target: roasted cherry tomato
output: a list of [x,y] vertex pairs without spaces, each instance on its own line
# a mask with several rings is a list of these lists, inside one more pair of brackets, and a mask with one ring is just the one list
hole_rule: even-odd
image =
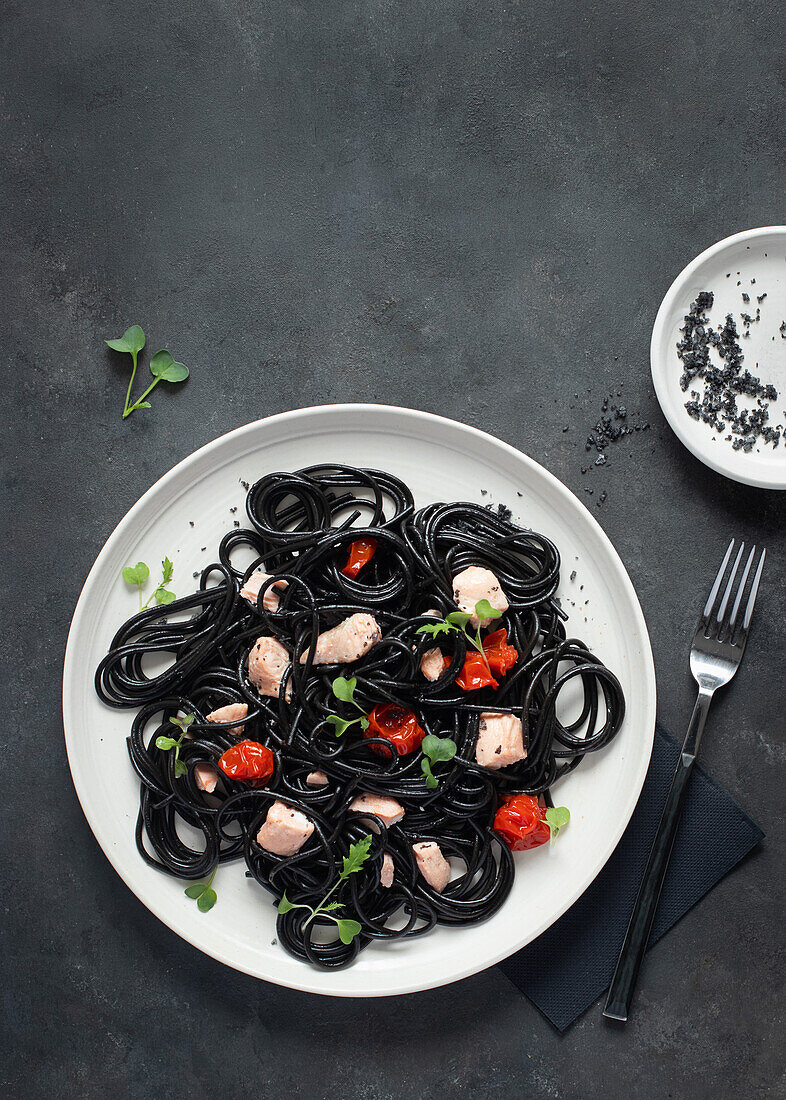
[[[473,650],[467,653],[462,669],[456,678],[455,683],[465,691],[473,691],[488,686],[498,688],[499,684],[492,674],[484,657],[478,652]],[[450,664],[450,659],[445,657],[446,667]]]
[[269,748],[255,741],[244,740],[225,751],[218,761],[218,767],[230,778],[244,782],[253,787],[262,787],[273,774],[275,763],[275,756]]
[[491,672],[498,676],[504,676],[507,672],[516,662],[518,658],[518,651],[507,642],[507,631],[504,627],[484,637],[482,641],[483,650]]
[[373,557],[379,544],[376,539],[369,537],[356,540],[350,544],[348,560],[341,570],[343,574],[353,579],[357,577],[360,571]]
[[[396,704],[391,703],[374,707],[368,716],[369,725],[364,732],[364,737],[384,737],[393,744],[399,757],[408,754],[419,748],[425,736],[425,732],[421,727],[414,712],[401,707]],[[373,745],[373,750],[382,755],[390,757],[390,752],[385,745]]]
[[496,812],[493,827],[512,851],[528,850],[546,843],[550,838],[550,829],[545,820],[546,807],[539,804],[537,797],[524,794],[507,797]]

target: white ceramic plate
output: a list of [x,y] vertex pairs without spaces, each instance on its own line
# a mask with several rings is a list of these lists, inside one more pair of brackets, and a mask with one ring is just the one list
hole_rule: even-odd
[[[92,830],[117,872],[150,910],[187,941],[222,962],[268,981],[312,992],[344,996],[392,995],[431,988],[468,976],[505,958],[549,927],[588,887],[613,851],[636,805],[650,758],[655,720],[655,677],[647,629],[634,589],[614,548],[589,512],[557,479],[519,451],[479,431],[430,414],[380,405],[335,405],[295,411],[253,423],[217,439],[177,465],[143,496],[112,533],[86,580],[73,620],[66,650],[63,705],[68,756],[76,789]],[[218,904],[205,915],[183,893],[185,884],[147,867],[135,850],[134,831],[139,794],[125,745],[132,713],[105,707],[94,694],[93,673],[119,624],[136,610],[136,595],[120,580],[121,567],[139,560],[158,563],[166,553],[176,562],[172,587],[180,596],[193,589],[192,573],[214,559],[219,538],[245,510],[241,479],[252,482],[265,473],[333,461],[380,466],[408,481],[420,506],[441,499],[508,503],[517,520],[552,537],[564,556],[561,595],[570,614],[569,633],[583,638],[621,679],[629,709],[621,733],[607,750],[590,756],[558,786],[559,801],[570,808],[573,819],[556,844],[518,855],[514,891],[499,913],[483,925],[461,929],[439,928],[427,936],[365,949],[352,967],[333,973],[312,969],[275,946],[275,912],[269,895],[245,877],[242,864],[230,864],[217,875]]]
[[[774,448],[760,440],[752,452],[734,451],[725,433],[716,433],[709,425],[692,419],[684,407],[689,397],[678,385],[683,368],[675,350],[685,316],[700,290],[713,292],[715,300],[708,317],[714,328],[723,323],[727,313],[732,313],[741,335],[744,329],[739,316],[743,310],[755,318],[757,307],[761,312],[760,320],[750,325],[750,337],[740,339],[746,369],[778,390],[778,400],[770,404],[770,425],[786,423],[786,342],[779,329],[786,319],[786,225],[754,229],[733,235],[713,245],[690,263],[675,280],[665,296],[656,317],[651,340],[651,368],[655,391],[664,414],[679,439],[697,458],[716,471],[739,482],[772,489],[786,489],[786,437]],[[739,397],[738,406],[755,407],[754,401]],[[750,303],[743,303],[742,293],[749,295]],[[765,293],[767,297],[757,304],[756,297]]]

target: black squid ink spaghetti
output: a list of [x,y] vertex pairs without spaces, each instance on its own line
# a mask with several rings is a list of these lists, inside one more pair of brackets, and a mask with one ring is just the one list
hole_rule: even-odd
[[[96,691],[109,707],[136,709],[128,742],[131,761],[141,781],[136,841],[142,859],[165,873],[194,882],[186,891],[206,911],[217,898],[211,886],[217,867],[237,859],[278,904],[278,941],[290,954],[326,969],[347,966],[369,942],[426,934],[435,924],[468,925],[488,919],[506,901],[514,878],[513,852],[541,845],[567,824],[568,811],[553,805],[549,790],[587,754],[608,746],[622,725],[626,705],[618,679],[578,640],[566,636],[563,614],[554,598],[559,579],[560,555],[551,541],[473,503],[434,504],[417,510],[409,487],[388,473],[337,464],[263,476],[247,492],[248,529],[231,529],[220,542],[217,561],[201,571],[198,592],[135,614],[119,629],[95,676]],[[574,721],[560,719],[557,702],[569,684],[583,702]],[[238,552],[256,557],[248,569],[237,568]],[[155,657],[168,662],[160,673],[149,671]]]

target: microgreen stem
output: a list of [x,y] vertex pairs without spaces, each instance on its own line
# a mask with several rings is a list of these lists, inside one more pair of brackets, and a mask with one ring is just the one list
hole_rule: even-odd
[[[129,400],[135,376],[137,365],[138,352],[131,352],[133,365],[126,395],[123,415],[123,419],[127,418],[133,410],[133,408],[129,408]],[[140,592],[140,603],[141,601],[141,590]]]
[[156,386],[161,379],[160,377],[156,377],[151,384],[136,401],[132,407],[128,411],[129,413],[136,410]]

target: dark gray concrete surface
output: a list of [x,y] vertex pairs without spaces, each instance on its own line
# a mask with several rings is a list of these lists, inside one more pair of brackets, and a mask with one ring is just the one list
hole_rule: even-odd
[[[95,0],[3,4],[3,583],[2,947],[5,1094],[16,1097],[414,1097],[782,1097],[784,497],[730,483],[699,465],[677,442],[658,410],[649,377],[648,342],[657,305],[674,275],[703,247],[741,228],[784,222],[783,11],[777,0],[623,2],[303,2]],[[202,443],[261,414],[337,400],[380,400],[442,413],[494,432],[544,463],[590,505],[629,567],[652,632],[663,722],[681,733],[692,701],[685,649],[696,608],[694,580],[707,575],[732,533],[763,540],[771,552],[756,630],[743,673],[715,709],[702,757],[770,835],[758,852],[696,908],[647,958],[632,1022],[624,1032],[610,1030],[595,1007],[562,1039],[495,969],[449,988],[391,1001],[346,1003],[287,992],[231,971],[198,954],[148,913],[111,870],[83,819],[68,773],[58,703],[66,631],[82,581],[111,528],[152,481]],[[156,391],[154,410],[120,421],[126,374],[101,343],[135,321],[193,368],[187,386]],[[611,450],[608,465],[583,476],[584,440],[605,395],[615,392],[652,429]]]

